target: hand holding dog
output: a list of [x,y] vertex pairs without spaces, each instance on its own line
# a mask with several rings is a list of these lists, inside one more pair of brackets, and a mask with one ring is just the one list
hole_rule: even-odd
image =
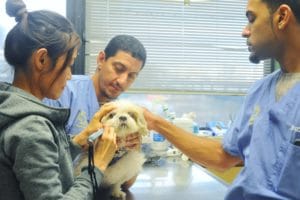
[[97,111],[90,122],[86,128],[81,132],[74,137],[73,138],[73,142],[79,145],[85,150],[87,150],[88,145],[87,140],[89,136],[93,133],[97,131],[101,128],[103,128],[103,126],[101,122],[100,122],[103,117],[104,116],[116,107],[112,104],[108,104],[110,105],[103,106],[98,112]]
[[141,139],[142,141],[141,135],[137,132],[133,133],[132,133],[126,136],[124,140],[124,138],[117,137],[117,144],[119,148],[125,147],[128,150],[137,150],[139,151],[141,147]]
[[94,157],[95,166],[97,167],[104,172],[106,169],[108,165],[114,156],[117,149],[117,145],[116,134],[114,131],[114,128],[110,127],[104,127],[104,131],[103,135],[99,138],[96,144],[95,150]]
[[148,130],[155,130],[156,124],[156,122],[154,121],[159,120],[157,119],[161,117],[153,113],[146,108],[143,108],[143,114],[145,119],[147,123],[147,126]]
[[130,135],[126,136],[125,141],[125,147],[130,150],[140,150],[141,148],[141,143],[142,139],[141,136],[137,131],[136,133],[128,134]]

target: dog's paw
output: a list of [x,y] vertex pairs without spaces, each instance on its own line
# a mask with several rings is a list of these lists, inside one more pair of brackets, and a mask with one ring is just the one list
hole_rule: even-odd
[[111,197],[114,199],[125,200],[126,198],[126,193],[120,190],[121,189],[118,190],[114,189],[111,194]]

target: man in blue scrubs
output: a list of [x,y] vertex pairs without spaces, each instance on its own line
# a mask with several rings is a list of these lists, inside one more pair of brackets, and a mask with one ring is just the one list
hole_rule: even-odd
[[7,32],[4,27],[0,24],[0,81],[3,82],[12,83],[14,76],[14,68],[8,64],[5,60],[4,55],[4,51],[3,46],[4,48],[4,43],[6,36]]
[[204,166],[220,170],[226,170],[240,163],[244,164],[243,169],[229,188],[225,200],[268,200],[272,199],[289,200],[300,199],[300,81],[300,0],[248,0],[246,15],[248,22],[241,35],[246,38],[251,62],[257,63],[264,59],[273,58],[280,64],[280,70],[274,72],[256,83],[250,88],[240,112],[230,129],[225,135],[222,143],[208,138],[196,136],[177,127],[160,117],[146,110],[144,114],[148,124],[148,128],[156,131],[162,134],[172,143],[192,160]]
[[[70,116],[66,126],[66,132],[71,135],[75,135],[85,130],[85,129],[95,113],[99,110],[100,106],[107,102],[114,100],[123,92],[127,90],[135,80],[139,73],[144,67],[146,60],[146,51],[142,43],[135,37],[128,35],[117,35],[111,39],[104,50],[104,51],[99,52],[97,59],[97,67],[95,72],[92,76],[84,75],[73,75],[71,80],[68,81],[60,98],[57,100],[44,99],[44,102],[49,105],[56,107],[70,108]],[[126,147],[131,148],[140,148],[140,139],[137,134],[131,134],[126,139]],[[135,177],[123,186],[126,188],[130,187],[134,181]]]
[[95,72],[92,76],[84,75],[73,75],[71,80],[67,82],[67,84],[61,96],[57,101],[47,99],[43,100],[46,104],[58,107],[63,107],[70,108],[70,116],[66,128],[68,134],[72,135],[80,133],[87,125],[96,111],[98,111],[101,105],[112,100],[115,100],[120,94],[128,89],[134,81],[144,66],[146,59],[146,50],[140,41],[133,36],[125,35],[118,35],[113,37],[107,45],[104,51],[99,52],[97,59],[97,67]]

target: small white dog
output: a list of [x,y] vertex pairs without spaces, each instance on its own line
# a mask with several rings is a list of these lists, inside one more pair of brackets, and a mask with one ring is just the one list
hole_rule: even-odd
[[135,176],[141,171],[143,165],[146,160],[143,153],[139,150],[127,150],[124,143],[125,141],[125,137],[129,134],[138,132],[142,136],[140,137],[147,135],[149,131],[148,132],[146,121],[145,121],[142,108],[128,101],[122,100],[114,102],[117,107],[101,119],[101,122],[106,125],[113,127],[116,133],[118,138],[122,140],[121,145],[119,143],[119,149],[109,166],[104,173],[104,179],[100,187],[107,187],[111,188],[111,195],[113,198],[126,199],[126,193],[121,190],[121,185]]

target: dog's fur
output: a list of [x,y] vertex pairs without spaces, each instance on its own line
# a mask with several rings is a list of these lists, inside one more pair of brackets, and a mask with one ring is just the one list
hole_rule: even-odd
[[119,150],[115,157],[108,168],[106,170],[104,174],[104,179],[101,185],[104,187],[111,187],[112,191],[111,196],[115,198],[120,198],[125,199],[126,195],[125,193],[121,191],[121,185],[135,176],[140,172],[145,161],[144,154],[139,150],[125,150],[125,138],[128,134],[137,132],[142,136],[140,137],[147,135],[148,133],[147,125],[143,115],[143,110],[139,107],[128,101],[115,101],[117,108],[112,111],[102,118],[101,122],[104,124],[113,127],[118,137],[122,139],[121,145],[119,146]]
[[[138,132],[141,136],[141,138],[149,133],[146,122],[144,118],[142,108],[126,100],[121,100],[119,101],[115,101],[116,108],[102,118],[101,122],[104,124],[114,128],[118,138],[120,138],[122,142],[119,145],[119,149],[116,153],[114,158],[104,173],[104,178],[100,185],[101,188],[109,188],[112,197],[120,199],[126,199],[126,193],[121,190],[121,185],[132,178],[136,176],[140,172],[145,161],[146,160],[143,153],[139,150],[125,150],[125,137],[129,134]],[[79,163],[75,164],[75,174],[78,174],[78,170],[87,162],[87,154],[81,156]]]

